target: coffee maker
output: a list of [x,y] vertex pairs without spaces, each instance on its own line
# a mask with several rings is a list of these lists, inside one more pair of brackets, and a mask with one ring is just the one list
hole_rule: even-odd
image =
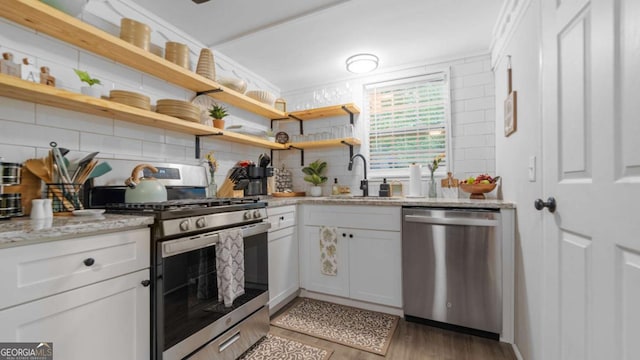
[[249,181],[249,183],[245,189],[244,196],[268,195],[268,178],[273,176],[273,168],[271,167],[250,165],[246,168]]

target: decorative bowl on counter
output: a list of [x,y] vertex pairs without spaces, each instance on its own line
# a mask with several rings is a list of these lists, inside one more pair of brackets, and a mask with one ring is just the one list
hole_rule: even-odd
[[472,184],[460,183],[459,188],[463,191],[471,194],[470,197],[472,199],[484,199],[486,198],[484,194],[490,192],[494,190],[497,184],[496,183],[484,184]]
[[261,90],[252,90],[246,92],[246,95],[251,98],[268,105],[273,107],[276,99],[275,95],[271,94],[269,91]]
[[220,78],[216,80],[219,84],[225,87],[229,88],[242,94],[246,91],[247,85],[246,81],[236,78],[228,78],[224,77],[226,78]]

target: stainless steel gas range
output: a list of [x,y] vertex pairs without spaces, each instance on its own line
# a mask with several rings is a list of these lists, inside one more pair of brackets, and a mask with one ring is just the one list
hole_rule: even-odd
[[[168,186],[169,201],[164,202],[127,204],[122,202],[103,203],[109,199],[118,199],[121,188],[116,186],[95,186],[91,191],[92,206],[105,206],[110,213],[149,214],[155,218],[151,233],[152,263],[152,296],[151,311],[152,352],[154,360],[199,359],[235,359],[269,331],[268,300],[268,256],[267,231],[270,225],[266,220],[266,203],[252,198],[227,199],[201,198],[199,187],[188,184],[176,185],[172,178],[173,185]],[[216,249],[221,233],[232,229],[241,229],[244,242],[244,295],[237,297],[229,308],[219,299],[218,294],[216,262]],[[171,164],[153,164],[160,169],[171,166]],[[179,172],[171,169],[172,177],[180,177]]]

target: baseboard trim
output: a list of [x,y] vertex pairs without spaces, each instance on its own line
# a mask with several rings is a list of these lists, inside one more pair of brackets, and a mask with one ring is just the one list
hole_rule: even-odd
[[512,343],[511,345],[517,360],[524,360],[524,359],[519,350],[519,349],[515,343]]
[[298,289],[286,297],[278,297],[278,299],[273,299],[269,304],[269,315],[272,316],[285,306],[288,304],[300,295],[300,289]]
[[342,305],[354,307],[367,310],[385,313],[402,317],[404,316],[403,309],[389,306],[370,303],[337,296],[313,292],[301,288],[300,296],[303,297],[330,302]]

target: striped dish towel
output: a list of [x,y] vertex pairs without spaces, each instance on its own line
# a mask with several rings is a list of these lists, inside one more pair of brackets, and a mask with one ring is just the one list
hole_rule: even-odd
[[216,246],[216,263],[218,296],[218,301],[223,301],[226,307],[230,307],[235,299],[245,293],[244,285],[245,279],[244,246],[242,231],[241,229],[233,229],[220,231],[218,244]]

